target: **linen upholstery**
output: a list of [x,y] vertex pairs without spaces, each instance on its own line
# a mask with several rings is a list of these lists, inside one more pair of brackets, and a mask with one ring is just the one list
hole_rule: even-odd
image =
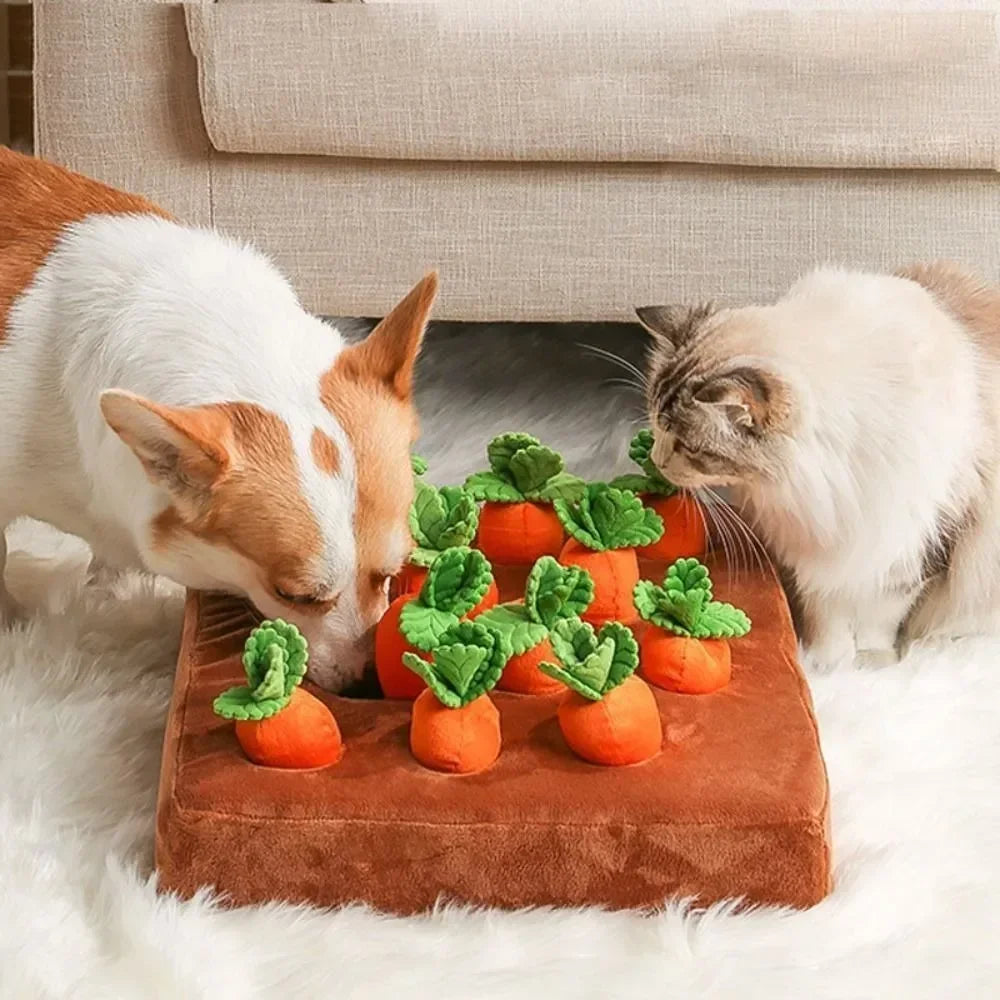
[[347,5],[194,5],[188,11],[188,29],[199,72],[205,126],[215,147],[225,152],[310,154],[397,159],[662,162],[669,161],[785,167],[992,169],[1000,165],[1000,63],[995,13],[889,12],[849,15],[804,4],[794,10],[761,9],[757,3],[662,4],[628,0],[556,0],[485,4],[478,0],[452,0],[448,3]]
[[[427,268],[440,267],[443,287],[434,315],[467,320],[630,320],[633,304],[706,298],[727,302],[768,299],[811,265],[829,260],[886,270],[927,257],[950,257],[993,276],[1000,273],[1000,184],[996,168],[997,112],[997,16],[940,7],[934,15],[906,15],[906,30],[872,29],[869,22],[903,15],[840,12],[836,37],[878,37],[885,45],[866,44],[871,66],[838,77],[843,48],[824,51],[819,34],[809,58],[824,71],[813,82],[788,55],[792,38],[757,17],[752,48],[742,51],[734,35],[726,58],[680,61],[691,70],[677,85],[676,47],[663,62],[635,26],[658,24],[675,5],[639,3],[630,14],[611,0],[599,4],[622,13],[604,48],[633,39],[635,51],[604,53],[588,41],[584,13],[573,17],[564,4],[500,3],[479,35],[497,40],[492,67],[485,42],[463,59],[454,39],[476,40],[468,4],[322,3],[299,0],[226,0],[193,10],[135,0],[36,0],[37,150],[42,155],[119,187],[145,194],[181,217],[255,240],[281,263],[310,309],[333,315],[381,315]],[[229,88],[243,69],[228,37],[243,31],[266,47],[284,76],[236,91],[225,122],[199,74]],[[335,33],[310,41],[310,72],[323,70],[324,86],[303,90],[294,65],[278,59],[289,40],[281,31],[309,21],[339,25],[339,58],[324,70],[318,57]],[[219,152],[210,139],[204,123],[265,148],[291,139],[397,151],[380,157]],[[519,78],[546,69],[520,22],[544,6],[559,64],[533,104]],[[357,51],[377,44],[386,81],[379,101],[340,72],[339,59],[357,68]],[[697,107],[744,80],[744,117],[700,128]],[[617,94],[601,90],[567,45],[573,37],[635,88]],[[440,106],[443,79],[414,82],[416,67],[433,62],[427,39],[451,52],[449,101]],[[275,94],[288,92],[287,122],[265,126]],[[321,98],[314,137],[302,130],[302,109]],[[586,114],[566,117],[578,94],[587,95]],[[806,2],[803,25],[828,17]],[[444,108],[453,106],[468,133],[456,130]],[[244,66],[257,67],[263,56],[246,47]],[[720,161],[696,165],[675,160],[700,156]],[[733,161],[769,157],[764,168]],[[918,162],[921,170],[874,166]],[[675,108],[659,122],[652,108]],[[270,35],[260,27],[266,9]]]

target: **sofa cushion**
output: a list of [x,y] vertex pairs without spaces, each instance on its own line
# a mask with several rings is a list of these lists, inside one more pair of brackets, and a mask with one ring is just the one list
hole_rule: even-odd
[[863,11],[830,11],[809,0],[791,10],[757,9],[754,1],[694,6],[615,0],[514,0],[496,5],[473,0],[432,3],[197,4],[187,7],[189,39],[198,62],[201,99],[207,132],[217,150],[238,153],[318,154],[343,157],[511,161],[676,161],[759,166],[992,169],[1000,166],[1000,70],[998,15],[985,11],[907,12],[871,4]]

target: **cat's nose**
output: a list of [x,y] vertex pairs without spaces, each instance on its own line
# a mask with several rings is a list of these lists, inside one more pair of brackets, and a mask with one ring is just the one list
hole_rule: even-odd
[[651,454],[651,457],[654,463],[660,470],[664,469],[672,456],[674,450],[672,437],[658,433],[654,438],[654,442]]

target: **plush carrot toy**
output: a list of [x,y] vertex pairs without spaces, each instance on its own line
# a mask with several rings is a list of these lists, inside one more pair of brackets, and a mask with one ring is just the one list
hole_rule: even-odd
[[506,639],[499,633],[477,622],[459,622],[438,635],[429,662],[413,653],[403,654],[403,663],[425,682],[427,687],[414,703],[411,717],[410,746],[414,757],[427,768],[452,773],[471,773],[483,770],[494,762],[501,749],[500,714],[488,695],[500,676],[510,652]]
[[641,617],[650,624],[641,641],[641,676],[657,686],[680,693],[700,694],[712,692],[728,684],[731,676],[731,651],[728,639],[745,635],[751,629],[751,621],[745,613],[729,604],[713,600],[712,584],[707,568],[696,558],[678,559],[669,569],[661,587],[647,580],[637,584],[634,594],[635,605]]
[[281,768],[316,768],[335,763],[343,754],[343,744],[336,720],[325,704],[299,686],[306,672],[308,649],[306,640],[294,625],[278,619],[263,622],[251,632],[246,641],[242,660],[248,683],[227,690],[214,700],[213,709],[220,717],[235,721],[236,737],[248,758],[256,764]]
[[581,618],[596,625],[615,620],[628,624],[637,620],[632,593],[639,580],[639,570],[635,547],[650,544],[659,539],[663,531],[662,519],[655,512],[645,507],[635,494],[601,483],[587,485],[584,494],[576,504],[557,499],[554,509],[570,537],[560,552],[559,561],[565,565],[575,565],[589,572],[594,582],[594,600]]
[[702,556],[708,547],[704,516],[697,499],[680,491],[663,476],[652,461],[653,433],[647,429],[639,432],[630,442],[629,455],[639,466],[643,473],[625,475],[614,479],[610,485],[636,493],[645,504],[659,514],[664,523],[664,532],[659,540],[637,550],[638,557],[645,559],[670,562],[682,557]]
[[592,763],[611,766],[639,763],[659,753],[662,741],[662,727],[658,707],[651,690],[635,673],[638,663],[638,646],[630,630],[619,622],[606,623],[597,634],[589,623],[570,619],[558,623],[552,631],[552,645],[559,663],[542,662],[541,670],[570,688],[557,712],[560,728],[567,743],[578,756]]
[[512,652],[497,686],[503,690],[525,694],[549,694],[562,690],[562,683],[540,672],[539,663],[555,658],[548,635],[557,622],[578,616],[586,610],[593,598],[593,582],[588,572],[577,567],[562,567],[552,556],[542,556],[534,565],[527,579],[523,601],[500,604],[484,612],[476,620],[504,634],[509,641]]
[[496,592],[490,564],[480,552],[464,547],[454,547],[445,550],[433,561],[418,595],[402,594],[393,601],[376,627],[375,642],[375,666],[383,695],[387,698],[414,699],[425,689],[421,677],[403,666],[402,658],[405,651],[420,655],[433,649],[440,635],[468,614],[481,612]]
[[543,555],[557,555],[564,541],[563,529],[551,506],[555,499],[575,500],[585,491],[583,481],[565,471],[562,457],[528,434],[510,433],[495,437],[488,447],[490,470],[474,474],[466,480],[465,488],[478,501],[485,501],[480,517],[477,546],[495,563],[501,565],[526,565]]
[[476,535],[480,510],[471,495],[461,487],[437,487],[417,481],[415,498],[410,510],[409,519],[410,530],[416,545],[409,557],[407,565],[396,580],[396,594],[418,593],[427,574],[427,569],[438,555],[447,548],[470,545]]

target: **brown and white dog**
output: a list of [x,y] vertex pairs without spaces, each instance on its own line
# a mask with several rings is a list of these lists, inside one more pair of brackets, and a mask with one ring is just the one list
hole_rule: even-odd
[[360,345],[347,346],[336,330],[304,311],[290,285],[259,252],[209,231],[179,224],[147,201],[0,147],[0,616],[9,619],[21,611],[3,584],[4,527],[22,515],[45,521],[90,543],[97,566],[140,567],[193,588],[221,590],[247,596],[264,615],[292,620],[305,631],[313,651],[312,676],[326,687],[339,688],[360,674],[368,657],[373,627],[384,610],[388,582],[412,546],[406,518],[413,492],[409,453],[418,429],[411,395],[414,365],[436,291],[436,275],[425,277]]

